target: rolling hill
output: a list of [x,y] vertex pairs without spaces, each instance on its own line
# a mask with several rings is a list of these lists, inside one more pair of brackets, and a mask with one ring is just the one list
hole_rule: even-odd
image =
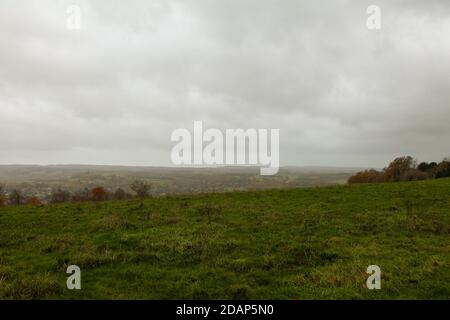
[[[0,208],[0,298],[37,299],[364,299],[450,299],[450,179],[417,182],[342,186],[156,197],[144,200],[117,201]],[[367,290],[366,284],[368,265],[378,265],[381,269],[382,290]],[[78,265],[81,269],[82,289],[70,291],[66,287],[68,265]]]

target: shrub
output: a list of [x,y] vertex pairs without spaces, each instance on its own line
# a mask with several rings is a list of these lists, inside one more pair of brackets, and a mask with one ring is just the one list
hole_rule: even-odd
[[416,162],[411,156],[406,156],[402,157],[399,157],[393,160],[382,172],[372,169],[359,172],[347,179],[349,184],[356,183],[370,183],[387,182],[408,181],[423,180],[436,177],[439,171],[439,176],[450,176],[450,162],[447,164],[442,164],[437,165],[436,162],[426,163],[428,162],[422,162],[416,168]]
[[14,189],[9,196],[9,203],[13,205],[20,205],[24,204],[25,199],[21,192],[19,190],[15,189]]
[[103,187],[99,186],[97,187],[96,187],[91,190],[92,200],[95,201],[104,201],[108,199],[107,193]]
[[71,200],[75,202],[80,202],[89,201],[90,199],[90,193],[89,189],[86,188],[86,189],[78,191],[71,197]]
[[197,208],[198,213],[203,216],[206,216],[208,219],[208,224],[211,224],[213,218],[216,218],[220,216],[222,211],[222,208],[220,207],[216,207],[210,204],[205,204]]
[[50,202],[55,203],[60,203],[69,201],[71,196],[69,191],[58,189],[58,190],[52,193],[51,195]]
[[436,172],[437,164],[436,162],[426,163],[428,162],[423,162],[419,164],[417,168],[418,170],[424,173],[427,173],[428,177],[434,177]]
[[143,181],[136,181],[131,185],[131,189],[135,192],[137,196],[141,199],[145,198],[149,196],[150,185]]
[[450,161],[446,160],[443,161],[437,165],[435,172],[435,177],[437,178],[441,178],[450,177]]
[[121,188],[119,188],[114,192],[113,197],[116,200],[125,200],[131,198],[131,195],[125,191]]
[[4,190],[2,186],[0,186],[0,207],[2,207],[6,205],[6,196]]
[[383,182],[384,180],[384,175],[383,173],[373,169],[369,169],[371,170],[367,170],[359,172],[349,178],[348,181],[349,184],[358,183],[372,183]]
[[400,179],[400,181],[409,181],[424,180],[428,178],[430,176],[425,172],[423,172],[417,169],[410,169],[403,173],[403,174]]
[[427,162],[423,162],[419,164],[417,168],[419,170],[422,172],[427,172],[428,168],[429,168],[429,164]]

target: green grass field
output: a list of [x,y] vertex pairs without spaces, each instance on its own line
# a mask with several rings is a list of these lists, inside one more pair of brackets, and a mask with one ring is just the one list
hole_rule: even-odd
[[[450,180],[430,180],[422,182],[343,186],[255,192],[245,192],[152,198],[141,203],[137,200],[125,201],[0,208],[0,299],[15,299],[450,299]],[[70,291],[66,288],[67,266],[73,264],[81,267],[82,289]],[[382,273],[382,290],[366,289],[367,267],[374,264],[380,266]]]

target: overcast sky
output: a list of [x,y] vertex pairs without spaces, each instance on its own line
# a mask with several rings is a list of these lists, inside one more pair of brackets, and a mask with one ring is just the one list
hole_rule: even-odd
[[[173,130],[182,127],[192,130],[194,120],[204,120],[204,126],[218,128],[280,128],[280,161],[282,165],[383,166],[395,156],[409,154],[423,160],[439,160],[450,154],[450,0],[363,1],[239,0],[181,0],[111,1],[1,0],[0,5],[0,163],[46,164],[67,163],[139,165],[170,165],[171,135]],[[379,5],[382,12],[381,31],[368,30],[366,8],[371,4]],[[82,10],[80,31],[67,29],[67,5],[78,4]]]

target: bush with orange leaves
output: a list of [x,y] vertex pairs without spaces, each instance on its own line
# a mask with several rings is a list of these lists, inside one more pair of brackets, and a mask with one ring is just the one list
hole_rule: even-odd
[[410,156],[405,156],[403,157],[399,157],[393,160],[383,171],[379,171],[372,169],[359,172],[349,178],[348,182],[349,184],[356,183],[368,183],[391,182],[407,181],[424,180],[433,177],[433,174],[429,172],[425,172],[428,168],[428,164],[424,163],[417,167],[417,161]]
[[93,201],[103,201],[107,200],[108,196],[107,193],[103,187],[99,186],[100,187],[96,187],[91,190],[92,198]]
[[36,206],[41,205],[43,204],[41,200],[36,197],[30,197],[32,198],[28,198],[25,203],[27,205],[31,205]]
[[367,170],[359,172],[349,178],[348,182],[349,184],[360,183],[376,183],[383,182],[385,181],[384,174],[385,173],[372,169],[368,170]]

